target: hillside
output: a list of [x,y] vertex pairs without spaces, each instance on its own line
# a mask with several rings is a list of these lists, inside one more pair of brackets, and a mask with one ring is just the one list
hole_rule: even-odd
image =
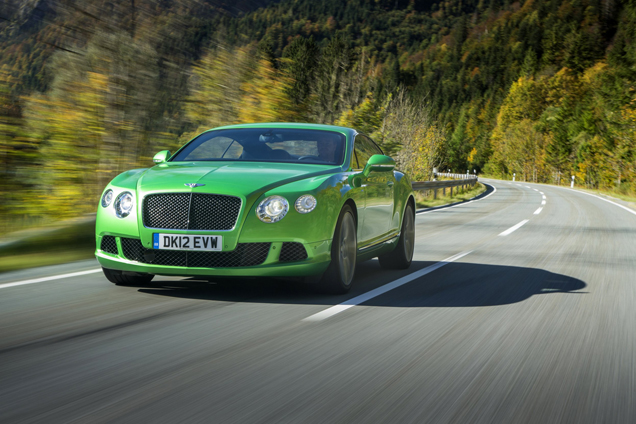
[[514,173],[525,180],[558,183],[576,175],[576,184],[631,193],[636,189],[636,106],[634,95],[636,76],[636,7],[633,1],[595,0],[460,1],[370,0],[334,1],[284,0],[278,1],[131,0],[127,2],[55,0],[8,1],[0,7],[0,142],[2,147],[3,215],[68,216],[93,207],[80,199],[95,199],[111,176],[130,167],[145,166],[154,151],[184,142],[198,130],[225,123],[275,120],[308,121],[353,125],[374,136],[415,178],[425,178],[433,166],[508,176]]

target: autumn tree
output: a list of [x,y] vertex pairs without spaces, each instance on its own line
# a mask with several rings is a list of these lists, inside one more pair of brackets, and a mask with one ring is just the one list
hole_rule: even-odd
[[238,118],[238,122],[271,122],[279,121],[288,122],[295,121],[298,115],[288,94],[292,81],[283,73],[275,69],[268,60],[260,59],[257,64],[253,77],[245,82],[241,87],[241,93]]
[[[56,69],[56,77],[47,93],[33,95],[28,98],[25,109],[26,126],[31,142],[38,145],[40,166],[36,169],[39,176],[37,193],[35,197],[52,208],[51,212],[63,217],[94,210],[94,205],[102,189],[114,175],[150,160],[151,153],[165,136],[166,126],[150,113],[161,91],[156,85],[157,61],[156,52],[148,44],[132,39],[126,32],[111,34],[100,33],[78,54],[60,51],[53,59],[52,67]],[[54,197],[56,202],[47,202]]]
[[384,135],[384,144],[396,146],[397,153],[396,161],[399,168],[406,173],[414,181],[432,179],[433,169],[440,166],[442,162],[442,148],[445,141],[444,133],[431,119],[424,105],[416,103],[408,97],[407,93],[402,88],[390,102],[387,108],[383,131]]
[[216,49],[207,51],[200,60],[193,66],[193,72],[189,85],[190,93],[185,102],[186,119],[193,125],[192,130],[187,132],[186,139],[202,131],[218,126],[238,122],[243,87],[253,76],[255,72],[255,62],[253,58],[256,53],[256,48],[251,46],[235,49],[219,44]]

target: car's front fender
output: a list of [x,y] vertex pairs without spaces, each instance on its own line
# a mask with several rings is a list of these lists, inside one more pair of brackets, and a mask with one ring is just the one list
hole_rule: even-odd
[[[339,214],[346,201],[352,201],[357,205],[362,205],[363,199],[361,189],[351,187],[347,181],[348,173],[339,173],[334,175],[324,176],[298,181],[278,187],[263,194],[251,205],[241,229],[240,242],[253,242],[258,240],[281,241],[315,242],[332,239]],[[260,221],[256,214],[256,208],[261,201],[272,195],[277,195],[285,197],[289,203],[289,210],[284,218],[274,223],[267,223]],[[295,201],[304,194],[310,194],[317,198],[317,204],[315,209],[308,213],[300,213],[295,208]]]

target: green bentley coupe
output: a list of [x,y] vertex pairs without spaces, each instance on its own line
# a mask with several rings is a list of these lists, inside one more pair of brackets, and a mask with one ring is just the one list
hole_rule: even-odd
[[145,285],[156,275],[215,277],[222,276],[247,276],[298,277],[317,284],[330,293],[343,293],[350,290],[357,262],[378,257],[382,268],[409,268],[413,256],[415,203],[410,181],[368,136],[349,128],[313,124],[267,123],[219,127],[200,134],[171,155],[170,151],[161,151],[154,156],[155,167],[128,171],[114,178],[104,190],[97,212],[96,235],[96,255],[108,280],[119,285]]

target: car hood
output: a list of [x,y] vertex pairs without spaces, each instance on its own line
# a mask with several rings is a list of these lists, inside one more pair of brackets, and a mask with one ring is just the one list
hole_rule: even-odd
[[254,193],[267,191],[277,186],[303,179],[340,171],[337,167],[321,165],[289,164],[283,163],[235,162],[168,162],[149,169],[139,180],[138,189],[143,192],[174,191],[184,192],[192,189],[184,184],[203,184],[205,185],[192,190],[203,193],[211,193],[249,196]]

